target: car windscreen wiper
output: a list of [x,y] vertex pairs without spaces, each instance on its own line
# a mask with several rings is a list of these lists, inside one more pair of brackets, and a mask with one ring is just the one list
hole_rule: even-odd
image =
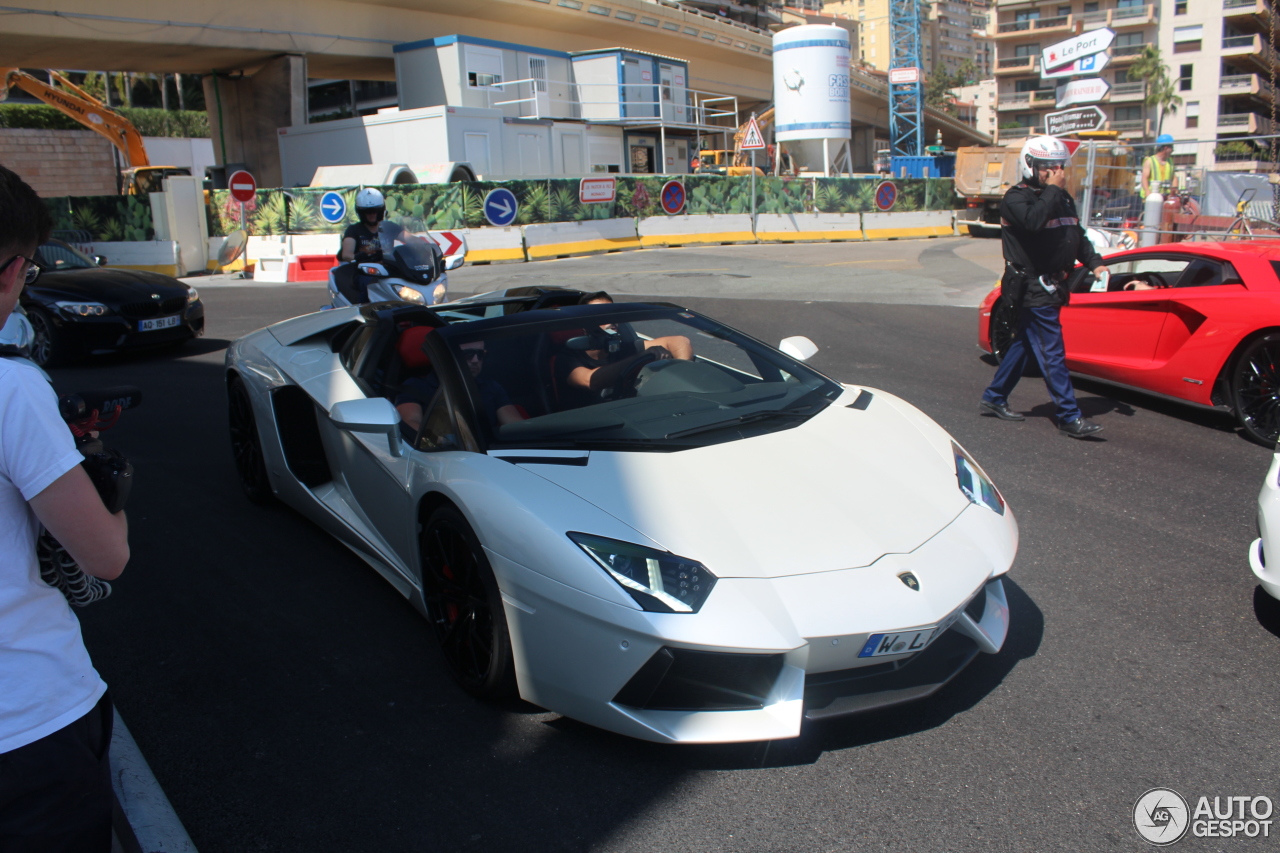
[[802,419],[810,417],[812,406],[807,406],[799,410],[778,410],[760,411],[743,415],[735,418],[665,434],[664,439],[673,439],[763,420],[776,419]]

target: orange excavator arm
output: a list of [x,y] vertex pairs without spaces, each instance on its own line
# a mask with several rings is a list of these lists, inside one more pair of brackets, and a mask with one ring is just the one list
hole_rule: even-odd
[[56,88],[19,69],[0,69],[0,101],[6,97],[9,89],[16,86],[107,138],[124,156],[130,168],[150,166],[142,136],[132,123],[83,90],[55,72],[50,72],[52,78],[70,91]]

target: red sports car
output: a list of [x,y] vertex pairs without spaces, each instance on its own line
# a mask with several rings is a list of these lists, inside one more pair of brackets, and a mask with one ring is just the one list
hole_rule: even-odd
[[[1081,375],[1202,406],[1232,411],[1250,439],[1273,446],[1280,437],[1280,241],[1184,242],[1118,252],[1105,258],[1111,273],[1109,282],[1094,281],[1090,273],[1077,285],[1061,315],[1068,367]],[[979,347],[1000,359],[1015,336],[1014,308],[997,285],[981,304],[979,315]]]

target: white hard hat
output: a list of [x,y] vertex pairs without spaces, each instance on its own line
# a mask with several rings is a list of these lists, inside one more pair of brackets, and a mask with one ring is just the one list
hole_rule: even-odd
[[362,221],[366,212],[371,210],[378,211],[385,216],[385,200],[383,194],[375,188],[364,188],[357,193],[355,201],[355,207],[357,215]]
[[1036,136],[1028,139],[1021,148],[1019,161],[1021,177],[1025,180],[1034,178],[1037,168],[1043,168],[1049,164],[1061,164],[1065,166],[1071,155],[1069,149],[1060,139],[1050,136]]

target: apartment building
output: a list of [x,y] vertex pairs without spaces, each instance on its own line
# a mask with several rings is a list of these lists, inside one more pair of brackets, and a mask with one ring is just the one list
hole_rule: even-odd
[[980,132],[996,137],[998,112],[996,108],[997,82],[994,78],[981,81],[975,84],[954,89],[957,103],[969,108],[960,110],[960,117],[972,116],[971,126]]
[[[1087,30],[1108,27],[1116,33],[1109,64],[1099,75],[1111,84],[1110,92],[1099,105],[1108,119],[1105,129],[1116,130],[1122,139],[1138,140],[1153,135],[1156,113],[1144,106],[1145,84],[1129,80],[1128,69],[1147,44],[1157,44],[1160,27],[1157,4],[1138,0],[996,0],[993,38],[996,46],[997,120],[1000,141],[1010,141],[1043,132],[1045,114],[1056,109],[1056,84],[1062,81],[1041,80],[1039,66],[1041,49]],[[1221,6],[1222,0],[1175,0],[1165,6],[1196,4]]]
[[[1278,61],[1276,47],[1269,38],[1274,10],[1269,0],[1177,0],[1165,6],[1165,14],[1159,25],[1159,46],[1183,102],[1176,112],[1164,117],[1162,129],[1183,144],[1175,146],[1175,159],[1181,165],[1212,168],[1218,158],[1211,146],[1192,146],[1188,141],[1214,139],[1227,143],[1241,137],[1277,133],[1270,116],[1274,93],[1270,83],[1270,65]],[[1221,158],[1226,168],[1241,168],[1241,156],[1224,154]],[[1274,169],[1269,163],[1254,164],[1253,168]]]
[[[926,74],[932,73],[936,65],[954,72],[965,59],[972,59],[981,78],[990,76],[994,65],[994,46],[987,32],[990,13],[990,0],[921,0],[921,64]],[[829,0],[824,5],[824,14],[845,15],[859,22],[858,57],[865,65],[882,70],[889,69],[892,58],[892,39],[889,21],[890,0]]]

